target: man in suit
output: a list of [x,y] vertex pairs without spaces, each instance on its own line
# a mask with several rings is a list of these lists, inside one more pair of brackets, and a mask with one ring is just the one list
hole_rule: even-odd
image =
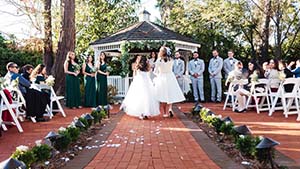
[[237,64],[238,60],[234,58],[234,54],[233,50],[229,50],[228,53],[228,59],[227,57],[224,61],[223,68],[225,76],[225,79],[227,79],[229,72],[232,72],[230,71],[234,70],[234,66],[236,62]]
[[[194,51],[193,56],[194,59],[190,61],[189,62],[188,68],[190,76],[191,76],[192,85],[193,89],[193,93],[195,102],[204,102],[205,100],[204,96],[203,83],[203,73],[205,69],[205,65],[203,60],[198,58],[199,56],[197,52],[195,52]],[[198,95],[198,91],[199,89],[199,93]]]
[[[222,98],[222,83],[221,85],[222,76],[221,71],[223,67],[223,60],[220,56],[219,58],[219,54],[217,50],[213,50],[212,55],[213,53],[213,58],[210,59],[208,70],[209,72],[211,88],[211,101],[214,102],[220,103]],[[216,90],[217,92],[217,98],[216,95]]]
[[181,58],[181,56],[178,50],[175,54],[175,58],[173,66],[173,72],[175,75],[178,83],[182,91],[183,91],[183,83],[184,81],[183,76],[185,68],[184,62]]

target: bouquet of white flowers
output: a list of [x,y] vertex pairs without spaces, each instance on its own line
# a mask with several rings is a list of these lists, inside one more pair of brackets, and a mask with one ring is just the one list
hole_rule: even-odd
[[253,83],[254,82],[258,82],[258,75],[256,71],[255,70],[251,76],[250,74],[251,82]]
[[94,67],[91,67],[91,73],[96,73],[97,71],[98,70]]
[[282,71],[279,72],[279,77],[278,78],[282,81],[284,81],[286,77],[286,74]]
[[49,76],[48,77],[45,81],[46,83],[46,85],[50,86],[54,86],[55,82],[55,78],[51,75]]
[[78,64],[73,65],[74,67],[74,71],[76,72],[80,72],[81,68],[82,67]]

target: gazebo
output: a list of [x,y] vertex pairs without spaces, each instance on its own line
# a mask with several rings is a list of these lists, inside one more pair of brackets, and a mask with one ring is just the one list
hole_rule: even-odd
[[[180,51],[185,62],[187,69],[188,57],[189,53],[197,51],[200,46],[200,44],[191,38],[182,35],[159,25],[154,23],[150,22],[150,13],[144,9],[140,14],[138,22],[109,36],[91,43],[90,46],[94,49],[95,59],[101,52],[105,52],[109,56],[119,57],[123,57],[122,49],[125,44],[134,43],[139,43],[146,46],[155,43],[171,43],[174,47],[174,51]],[[108,79],[108,83],[113,85],[117,87],[118,92],[118,96],[124,97],[129,86],[130,77],[126,77],[122,78],[121,76],[110,76]],[[128,55],[143,54],[147,54],[152,52],[146,48],[143,48],[143,50],[130,50]],[[186,70],[186,76],[188,73],[186,68]]]

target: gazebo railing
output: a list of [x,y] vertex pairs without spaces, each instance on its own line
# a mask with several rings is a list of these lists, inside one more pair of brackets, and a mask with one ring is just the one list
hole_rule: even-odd
[[[112,85],[112,86],[116,87],[117,91],[117,93],[116,97],[124,98],[125,97],[131,83],[133,79],[133,77],[124,77],[124,78],[120,76],[108,76],[107,81],[108,85]],[[186,93],[191,90],[189,84],[191,83],[188,75],[184,75],[183,92]]]

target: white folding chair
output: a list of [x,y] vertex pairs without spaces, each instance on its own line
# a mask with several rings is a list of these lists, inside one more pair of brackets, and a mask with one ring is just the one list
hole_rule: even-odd
[[13,110],[18,111],[19,107],[20,109],[20,104],[16,104],[14,103],[10,104],[6,97],[6,96],[3,90],[0,90],[0,95],[2,99],[1,98],[0,106],[1,124],[4,130],[6,130],[6,128],[4,124],[5,124],[2,119],[2,112],[6,110],[8,110],[8,111],[13,119],[13,123],[18,127],[16,128],[20,131],[18,132],[23,132],[23,130]]
[[[65,98],[62,96],[57,96],[52,86],[49,86],[45,84],[40,84],[36,86],[41,90],[49,90],[50,92],[50,105],[47,105],[47,116],[49,116],[50,120],[53,116],[53,112],[61,112],[62,116],[65,117],[66,117],[66,115],[59,101]],[[54,101],[57,104],[58,108],[59,109],[53,109],[53,105]]]
[[[232,111],[234,111],[236,106],[237,99],[236,98],[236,91],[243,85],[248,83],[248,80],[246,79],[242,79],[240,80],[235,80],[233,81],[229,84],[228,91],[223,93],[226,95],[226,96],[223,108],[224,111],[228,105],[232,107]],[[228,102],[230,98],[231,100],[231,106]]]
[[[290,92],[285,91],[284,88],[281,91],[281,95],[283,110],[283,114],[284,114],[286,118],[291,114],[298,114],[297,122],[298,121],[300,120],[300,115],[299,102],[300,98],[299,95],[300,79],[298,78],[288,78],[283,82],[283,86],[290,84],[291,84],[294,86],[292,91]],[[290,110],[294,109],[293,106],[294,103],[296,110],[292,111]]]
[[[20,90],[18,86],[14,87],[15,86],[10,86],[6,89],[8,89],[13,97],[13,103],[16,104],[17,104],[22,108],[22,107],[26,109],[26,101]],[[23,119],[26,115],[26,111],[22,109],[19,109],[18,109],[16,117],[17,116],[22,122],[23,120]],[[30,117],[31,121],[34,123],[36,123],[35,117]]]
[[[267,79],[258,79],[258,82],[254,82],[251,84],[250,95],[248,98],[246,106],[248,108],[252,98],[254,99],[254,105],[257,111],[257,115],[258,113],[259,115],[260,111],[269,111],[270,109],[270,103],[269,99],[268,90],[269,80]],[[265,104],[264,105],[266,99],[267,103]],[[266,106],[268,107],[265,107]]]

